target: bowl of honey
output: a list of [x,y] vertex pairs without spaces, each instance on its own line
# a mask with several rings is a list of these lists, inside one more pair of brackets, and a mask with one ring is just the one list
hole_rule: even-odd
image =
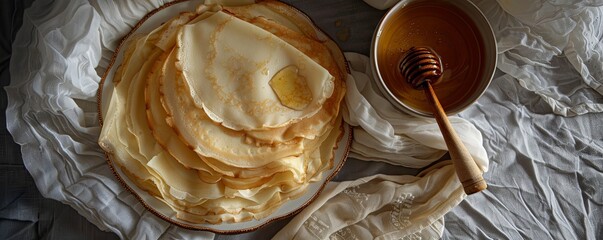
[[428,118],[432,117],[432,108],[429,104],[422,89],[416,89],[406,82],[400,70],[400,64],[404,53],[412,47],[424,46],[432,48],[439,56],[442,62],[442,77],[433,87],[446,114],[453,115],[465,109],[477,100],[485,91],[492,79],[496,68],[497,56],[496,41],[491,27],[483,13],[470,0],[402,0],[387,12],[380,22],[372,39],[371,54],[371,66],[376,84],[384,96],[397,108],[411,115]]

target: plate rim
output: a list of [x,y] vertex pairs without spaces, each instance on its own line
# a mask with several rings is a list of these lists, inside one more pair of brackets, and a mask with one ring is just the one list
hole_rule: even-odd
[[[307,200],[302,204],[296,207],[296,209],[285,214],[270,218],[259,224],[251,227],[237,229],[227,230],[218,229],[206,226],[197,226],[187,223],[183,220],[179,222],[160,212],[148,204],[138,193],[133,187],[126,183],[119,171],[113,160],[113,156],[103,150],[107,164],[116,178],[125,189],[129,192],[142,204],[144,208],[163,220],[169,223],[185,229],[199,231],[208,231],[219,234],[239,234],[254,231],[274,222],[297,214],[300,212],[317,199],[326,186],[337,174],[341,169],[347,160],[353,137],[353,127],[346,123],[341,126],[343,129],[341,138],[338,142],[338,144],[343,141],[345,142],[345,148],[342,153],[341,162],[335,166],[332,173],[324,179],[317,191]],[[148,194],[145,190],[141,189],[142,194]],[[335,153],[332,158],[335,159]],[[335,148],[334,151],[338,151]]]
[[[339,172],[347,160],[353,140],[353,127],[341,119],[343,123],[341,126],[342,132],[333,151],[334,152],[331,162],[335,160],[337,151],[342,151],[337,149],[342,142],[344,143],[340,163],[333,166],[333,172],[324,178],[317,191],[307,200],[293,210],[281,215],[272,217],[257,225],[243,228],[229,230],[225,230],[204,226],[196,226],[183,220],[177,221],[165,215],[149,205],[136,190],[122,179],[122,175],[119,172],[111,154],[102,149],[107,164],[119,183],[141,203],[145,209],[166,222],[188,230],[201,231],[208,231],[219,234],[239,234],[254,231],[274,222],[297,214],[314,202],[322,192],[326,186]],[[116,61],[121,49],[132,35],[151,17],[161,11],[177,4],[193,1],[194,0],[175,0],[166,3],[152,10],[143,16],[119,41],[99,82],[96,97],[98,121],[101,128],[103,127],[103,103],[102,105],[104,86],[107,78]],[[316,25],[314,21],[303,12],[294,6],[280,1],[274,1],[285,5],[300,14],[311,22],[317,31],[321,33],[331,42],[336,43],[332,38]],[[350,72],[349,64],[339,45],[335,44],[342,56],[347,74]],[[256,3],[265,0],[255,0]],[[148,194],[145,190],[141,189],[142,192]]]

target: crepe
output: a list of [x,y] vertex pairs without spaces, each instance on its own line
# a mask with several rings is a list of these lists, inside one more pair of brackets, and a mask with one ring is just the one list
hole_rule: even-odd
[[[300,51],[269,32],[245,21],[224,12],[217,12],[203,21],[184,26],[178,38],[177,58],[184,78],[190,88],[190,93],[196,106],[203,109],[212,120],[234,130],[248,130],[281,127],[311,116],[318,112],[324,102],[333,92],[333,78],[329,72]],[[306,94],[295,100],[309,100],[304,106],[294,110],[290,104],[283,103],[277,95],[279,90],[270,87],[269,82],[281,70],[292,67],[298,70],[296,76],[288,79],[300,79],[302,88]],[[241,39],[245,39],[245,44],[240,43]],[[201,42],[206,44],[195,44]]]
[[[284,15],[278,2],[262,2],[246,6],[223,9],[217,5],[201,5],[196,11],[181,13],[149,33],[130,37],[125,48],[123,60],[113,77],[114,90],[105,114],[99,144],[134,183],[171,207],[178,218],[195,223],[208,223],[237,222],[266,217],[285,202],[303,194],[310,182],[321,180],[323,172],[333,167],[333,151],[342,134],[342,119],[339,115],[339,106],[345,92],[343,64],[338,63],[332,51],[311,32],[306,29],[309,23],[295,23],[301,19]],[[257,54],[248,50],[247,44],[254,44]],[[251,92],[246,86],[253,86]],[[216,87],[225,91],[215,91]]]

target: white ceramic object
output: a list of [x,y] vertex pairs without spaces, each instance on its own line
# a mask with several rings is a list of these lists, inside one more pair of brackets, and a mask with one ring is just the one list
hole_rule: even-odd
[[[195,224],[176,218],[174,211],[166,204],[140,188],[126,176],[120,167],[107,154],[107,162],[119,181],[150,211],[164,220],[181,227],[194,230],[204,230],[224,234],[236,234],[255,230],[276,220],[288,217],[300,211],[315,199],[330,180],[336,175],[343,165],[347,157],[352,139],[351,127],[344,122],[342,126],[343,130],[341,138],[337,144],[334,155],[332,168],[322,173],[322,180],[310,183],[305,192],[301,197],[288,201],[267,217],[261,219],[237,223],[207,224]],[[104,75],[100,84],[98,96],[98,106],[101,118],[107,111],[111,94],[113,93],[113,86],[112,79],[118,66],[123,61],[124,44],[128,37],[140,33],[148,33],[168,20],[183,11],[192,11],[204,1],[194,0],[181,0],[169,3],[151,12],[143,18],[121,42],[119,47]],[[345,61],[341,52],[330,38],[316,27],[319,37],[328,42],[327,45],[339,61]],[[308,17],[298,10],[292,7],[292,13],[299,14],[311,21]],[[345,66],[345,62],[339,63]]]
[[382,76],[382,74],[377,66],[380,64],[376,55],[382,31],[387,24],[392,24],[392,18],[397,12],[401,11],[408,5],[412,3],[424,2],[442,2],[448,4],[452,4],[468,15],[476,26],[482,39],[484,46],[485,57],[482,61],[483,70],[481,76],[477,89],[466,98],[461,105],[453,109],[446,110],[447,115],[453,115],[463,110],[475,102],[484,93],[492,79],[497,65],[497,48],[494,33],[487,19],[477,6],[468,0],[402,0],[391,8],[381,20],[373,36],[370,55],[372,72],[377,85],[384,97],[396,107],[402,111],[414,116],[432,118],[431,112],[422,111],[406,104],[396,97],[391,90],[387,88]]

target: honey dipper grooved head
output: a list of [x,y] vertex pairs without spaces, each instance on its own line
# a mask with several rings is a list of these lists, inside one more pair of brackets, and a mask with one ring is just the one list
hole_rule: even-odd
[[428,47],[411,47],[403,56],[399,67],[402,75],[408,83],[409,83],[415,88],[420,88],[424,83],[428,81],[433,84],[440,80],[442,73],[442,65],[440,57],[436,54],[434,50]]

